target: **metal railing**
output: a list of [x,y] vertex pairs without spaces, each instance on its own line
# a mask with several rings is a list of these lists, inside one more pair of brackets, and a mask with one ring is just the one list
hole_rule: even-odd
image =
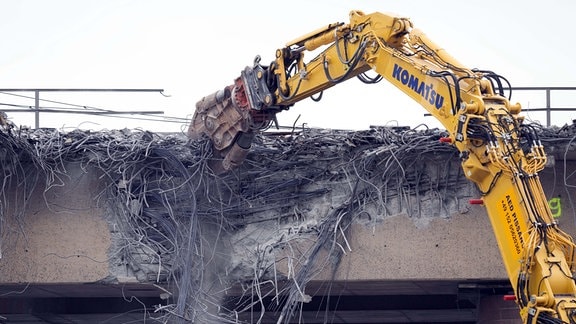
[[559,112],[565,112],[576,111],[576,100],[573,107],[552,107],[552,93],[555,92],[563,91],[567,92],[571,91],[576,96],[576,87],[513,87],[511,88],[505,88],[505,90],[512,90],[512,94],[513,96],[518,93],[515,91],[530,91],[536,93],[543,92],[545,96],[545,107],[525,108],[521,110],[525,112],[536,111],[541,111],[545,112],[546,127],[551,127],[551,122],[552,112],[556,111]]
[[[35,128],[40,128],[40,113],[58,113],[81,114],[108,115],[130,114],[149,115],[163,114],[163,111],[113,111],[109,110],[99,111],[72,110],[42,109],[40,103],[41,99],[40,94],[46,92],[157,92],[164,95],[163,89],[75,89],[65,88],[61,89],[51,88],[25,88],[21,89],[11,88],[0,89],[0,93],[25,92],[29,92],[33,93],[34,105],[17,108],[0,108],[0,112],[30,112],[35,114]],[[524,107],[522,112],[545,112],[545,121],[546,127],[551,127],[552,112],[567,112],[576,111],[576,87],[510,87],[503,90],[512,91],[512,100],[517,100],[518,92],[544,93],[544,107]],[[574,96],[574,107],[553,107],[552,102],[553,95],[559,92],[573,92]]]
[[[512,87],[503,89],[508,91],[512,90],[512,100],[516,101],[517,98],[513,97],[519,91],[531,91],[535,93],[543,92],[545,96],[545,107],[531,107],[525,108],[523,105],[522,112],[546,112],[545,117],[546,127],[551,127],[551,122],[552,112],[567,112],[576,111],[576,87]],[[552,91],[572,91],[574,94],[574,107],[552,107]],[[425,116],[433,116],[426,112]],[[576,121],[576,118],[573,119]]]
[[35,114],[35,128],[40,128],[40,112],[49,113],[85,114],[100,115],[105,115],[136,114],[140,115],[163,114],[163,111],[123,111],[101,110],[74,110],[48,109],[42,109],[40,102],[41,101],[40,94],[44,92],[157,92],[165,96],[162,89],[84,89],[64,88],[60,89],[54,88],[23,88],[19,89],[13,88],[0,89],[0,93],[27,92],[33,93],[34,105],[32,106],[1,104],[0,105],[11,106],[14,108],[0,108],[0,112],[16,112],[20,113],[25,112],[30,112]]

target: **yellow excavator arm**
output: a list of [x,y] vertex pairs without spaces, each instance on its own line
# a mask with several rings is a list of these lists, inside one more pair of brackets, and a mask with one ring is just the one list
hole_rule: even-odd
[[[351,11],[349,23],[334,23],[295,39],[276,51],[275,60],[268,65],[262,65],[257,57],[253,66],[245,68],[233,84],[200,100],[188,132],[191,138],[208,136],[213,143],[215,155],[212,166],[215,172],[226,172],[241,164],[249,150],[254,134],[274,123],[276,113],[286,110],[301,100],[320,95],[326,89],[354,77],[370,84],[385,79],[421,105],[445,127],[450,135],[442,140],[455,146],[459,151],[465,176],[478,186],[495,234],[507,273],[515,293],[521,316],[525,323],[576,323],[576,284],[573,276],[575,246],[571,237],[560,229],[553,218],[538,176],[546,163],[546,155],[535,130],[523,123],[520,104],[511,104],[503,89],[509,86],[506,79],[492,72],[466,68],[412,25],[410,19],[381,13],[364,14],[360,11]],[[308,62],[303,55],[317,50],[322,51]],[[376,78],[365,75],[368,70],[376,71]]]

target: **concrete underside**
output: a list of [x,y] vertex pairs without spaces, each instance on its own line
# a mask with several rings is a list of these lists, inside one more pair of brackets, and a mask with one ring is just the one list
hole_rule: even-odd
[[[514,302],[501,302],[501,296],[511,291],[489,221],[482,206],[468,206],[463,202],[449,215],[436,215],[434,210],[426,209],[418,215],[399,213],[378,219],[361,217],[346,229],[346,234],[332,247],[341,252],[337,261],[329,256],[330,249],[322,249],[315,258],[314,275],[306,286],[303,296],[310,296],[291,323],[396,323],[415,322],[502,323],[519,319]],[[0,264],[0,322],[5,319],[7,323],[115,323],[150,319],[175,291],[161,281],[144,281],[128,268],[125,272],[114,255],[116,230],[109,217],[102,191],[101,173],[74,163],[66,165],[67,175],[60,185],[47,188],[39,183],[22,218],[5,218],[4,228],[10,228],[10,234],[3,237]],[[238,309],[259,293],[267,311],[256,305],[238,315],[239,323],[277,323],[281,304],[282,287],[288,287],[299,269],[307,266],[305,255],[314,245],[313,223],[297,220],[254,223],[227,235],[217,236],[222,242],[206,240],[219,264],[205,269],[217,273],[207,277],[218,283],[206,290],[219,297],[222,307]],[[555,167],[545,169],[541,174],[544,188],[549,197],[563,196],[561,227],[572,235],[576,234],[574,213],[571,200],[574,191],[563,182],[576,166],[558,161]],[[304,232],[298,241],[284,241],[281,249],[274,250],[273,267],[255,293],[253,284],[245,285],[243,281],[252,280],[257,267],[248,262],[260,246],[283,233],[288,235],[299,231]],[[328,214],[337,198],[324,196],[324,205],[312,201],[313,212]]]

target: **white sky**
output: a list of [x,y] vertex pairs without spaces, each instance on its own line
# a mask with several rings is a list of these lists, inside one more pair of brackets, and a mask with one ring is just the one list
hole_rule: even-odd
[[[576,86],[576,67],[573,54],[576,4],[573,0],[522,1],[390,0],[325,1],[307,0],[277,1],[252,0],[236,1],[162,0],[23,0],[17,1],[1,0],[0,28],[4,31],[0,53],[0,88],[162,88],[169,97],[154,93],[103,94],[43,93],[41,98],[114,110],[163,110],[167,116],[186,118],[192,115],[197,100],[232,83],[246,65],[251,65],[255,55],[261,55],[265,64],[272,60],[275,50],[295,38],[332,22],[347,21],[350,10],[391,12],[408,17],[435,42],[468,67],[491,70],[506,77],[513,86]],[[319,104],[306,99],[278,116],[282,125],[291,125],[299,115],[298,123],[327,128],[364,129],[371,125],[397,124],[414,126],[423,122],[433,126],[439,125],[430,117],[423,117],[425,110],[389,84],[365,85],[354,78],[327,91]],[[126,119],[108,118],[100,119],[89,115],[41,114],[41,127],[70,128],[80,127],[103,128],[141,128],[157,131],[180,131],[187,127],[184,123],[146,122]],[[512,97],[526,107],[544,107],[543,95]],[[34,125],[33,114],[12,114],[8,116],[18,125]],[[0,103],[34,105],[34,101],[0,94]],[[558,104],[576,106],[576,94],[572,94]],[[571,122],[573,114],[566,114],[553,122],[560,125]],[[55,106],[43,101],[42,106]],[[529,117],[538,118],[533,112]]]

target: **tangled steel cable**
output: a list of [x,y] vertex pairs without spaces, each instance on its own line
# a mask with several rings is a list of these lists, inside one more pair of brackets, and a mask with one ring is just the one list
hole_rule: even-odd
[[[272,310],[278,314],[278,323],[288,323],[302,302],[310,298],[305,286],[324,267],[335,269],[342,254],[349,250],[347,236],[351,223],[358,222],[373,226],[387,216],[404,213],[412,217],[445,217],[462,210],[461,199],[477,193],[461,173],[456,149],[437,140],[444,135],[442,130],[376,127],[365,131],[346,131],[306,129],[288,133],[265,133],[258,135],[245,163],[238,169],[223,175],[216,175],[208,168],[212,148],[206,140],[191,141],[182,135],[123,130],[102,132],[12,129],[1,131],[0,154],[2,161],[2,196],[0,209],[2,249],[9,248],[11,236],[21,231],[17,224],[26,216],[26,206],[37,185],[45,190],[63,185],[69,163],[80,163],[86,172],[98,172],[105,188],[97,198],[106,206],[106,220],[115,227],[110,256],[140,282],[152,282],[164,285],[173,295],[149,314],[151,319],[165,322],[242,323],[242,313],[260,310],[251,316],[253,322],[260,322],[265,311]],[[571,145],[576,133],[572,125],[559,129],[537,129],[544,143]],[[232,298],[224,293],[230,286],[245,287],[246,296]],[[285,274],[276,269],[279,258],[287,258],[292,265]],[[264,305],[264,296],[276,295],[274,305]],[[297,246],[305,241],[311,248],[298,252]],[[327,250],[330,258],[321,257],[321,250]]]

